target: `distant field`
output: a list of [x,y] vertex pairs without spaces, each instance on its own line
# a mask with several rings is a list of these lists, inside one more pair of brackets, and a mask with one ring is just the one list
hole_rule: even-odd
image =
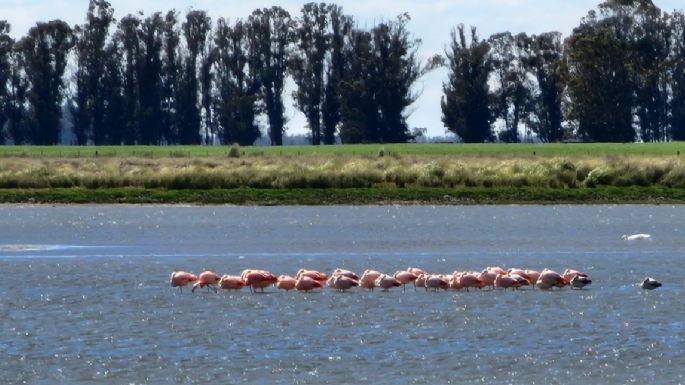
[[[668,156],[685,155],[685,142],[672,142],[668,143],[649,143],[619,144],[612,143],[570,144],[388,144],[317,146],[251,147],[241,147],[239,151],[241,156],[377,156],[382,148],[385,155],[440,156],[528,157],[539,156],[545,157],[622,156]],[[0,157],[96,157],[224,157],[228,155],[230,146],[82,146],[0,146]]]

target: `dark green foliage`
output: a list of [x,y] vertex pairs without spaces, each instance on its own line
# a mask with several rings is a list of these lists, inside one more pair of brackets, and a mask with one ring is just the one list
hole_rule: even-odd
[[248,146],[253,144],[261,135],[255,119],[258,112],[257,102],[259,98],[260,83],[258,77],[258,61],[254,53],[255,47],[249,44],[248,33],[248,27],[243,21],[239,20],[233,25],[229,25],[225,19],[218,19],[214,39],[213,59],[215,63],[215,79],[218,91],[214,105],[215,112],[219,125],[219,137],[222,144],[230,144],[235,143]]
[[443,85],[444,95],[441,104],[443,114],[442,121],[448,129],[460,137],[464,143],[480,143],[492,140],[493,136],[491,125],[494,119],[489,108],[489,94],[488,79],[492,68],[488,58],[490,46],[487,42],[479,40],[475,27],[471,29],[471,41],[468,45],[463,25],[459,25],[456,31],[452,31],[452,39],[450,50],[446,53],[449,69],[449,81]]
[[11,76],[11,58],[14,41],[9,35],[10,30],[10,26],[8,22],[4,20],[0,20],[0,144],[4,144],[6,139],[4,130],[5,122],[9,120],[8,113],[8,109],[10,98],[9,91],[8,93]]
[[282,95],[283,93],[288,60],[288,47],[291,41],[294,28],[294,22],[287,11],[280,7],[274,7],[255,10],[248,19],[250,44],[253,48],[251,52],[256,65],[258,79],[261,86],[261,94],[269,124],[269,135],[272,145],[282,145],[285,126],[285,108]]
[[681,141],[685,140],[685,15],[681,12],[676,12],[673,16],[671,23],[673,46],[671,56],[672,65],[671,69],[672,95],[669,107],[671,112],[670,123],[671,139]]
[[21,52],[22,66],[30,85],[28,92],[28,101],[30,105],[28,139],[31,143],[42,145],[58,144],[60,137],[60,120],[62,116],[61,104],[65,87],[63,76],[67,63],[68,54],[73,45],[73,36],[72,31],[68,24],[60,20],[54,20],[46,23],[41,22],[29,30],[28,35],[21,39],[18,44]]
[[366,143],[370,142],[389,143],[400,143],[407,142],[413,138],[406,122],[406,110],[418,97],[411,90],[412,85],[430,68],[421,66],[416,55],[416,50],[420,44],[420,40],[411,38],[407,25],[410,19],[407,14],[402,14],[395,21],[377,24],[371,31],[353,30],[350,34],[350,44],[345,57],[346,64],[340,85],[341,120],[340,135],[342,143]]
[[76,93],[71,107],[72,121],[78,144],[83,145],[92,140],[94,144],[99,145],[111,142],[109,134],[105,129],[105,107],[106,103],[104,79],[106,75],[106,61],[105,50],[110,26],[114,20],[113,15],[114,11],[106,0],[90,0],[86,21],[84,25],[76,26],[74,30],[77,68],[75,76]]

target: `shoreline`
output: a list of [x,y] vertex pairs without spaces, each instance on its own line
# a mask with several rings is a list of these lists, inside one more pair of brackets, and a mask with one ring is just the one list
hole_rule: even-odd
[[467,187],[445,188],[412,187],[400,188],[385,187],[377,188],[342,188],[266,189],[246,188],[224,189],[182,189],[178,190],[135,188],[103,188],[97,189],[75,188],[23,189],[0,189],[0,204],[128,204],[201,205],[266,206],[397,205],[500,205],[523,204],[545,205],[558,204],[685,204],[685,189],[660,187],[619,187],[612,186],[591,188],[538,188],[516,187]]

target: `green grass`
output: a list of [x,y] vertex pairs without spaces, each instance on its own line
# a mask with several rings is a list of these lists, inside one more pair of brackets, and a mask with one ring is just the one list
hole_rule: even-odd
[[660,204],[685,202],[685,189],[673,189],[657,187],[631,187],[627,188],[607,187],[591,189],[511,188],[447,188],[327,189],[254,189],[248,188],[201,190],[179,190],[120,188],[94,190],[77,188],[61,189],[0,189],[0,202],[9,203],[84,204],[92,203],[106,204],[176,204],[180,203],[201,204],[269,205],[348,205],[371,204],[436,204],[443,205],[466,204],[513,204],[618,203],[649,203]]
[[[527,144],[376,144],[321,146],[246,147],[240,147],[240,154],[247,157],[258,156],[377,156],[381,147],[386,156],[459,156],[514,157],[617,156],[676,156],[681,152],[685,157],[685,142],[671,142],[667,143],[639,143],[623,144],[611,143]],[[227,157],[231,146],[49,146],[0,146],[0,157],[16,156],[35,157],[96,157],[144,157],[156,158],[163,157],[181,158],[186,157]]]

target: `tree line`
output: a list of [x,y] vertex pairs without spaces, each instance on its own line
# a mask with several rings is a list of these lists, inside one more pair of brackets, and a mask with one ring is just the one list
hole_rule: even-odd
[[336,4],[308,3],[295,17],[279,6],[255,10],[247,18],[214,20],[203,10],[189,10],[183,17],[176,11],[130,14],[116,21],[111,4],[105,0],[90,0],[85,22],[72,27],[60,20],[38,23],[16,42],[10,37],[10,23],[0,20],[0,143],[49,145],[59,143],[63,126],[71,127],[75,144],[231,144],[251,145],[263,135],[259,120],[264,120],[271,145],[282,145],[286,123],[284,97],[288,77],[294,81],[293,101],[306,118],[311,144],[401,142],[412,141],[421,131],[407,127],[408,108],[419,97],[412,87],[423,74],[443,65],[449,70],[441,103],[444,126],[465,142],[519,142],[533,138],[547,143],[566,140],[618,142],[682,140],[685,136],[685,17],[682,12],[664,13],[649,0],[607,0],[581,20],[568,38],[555,31],[538,35],[497,33],[482,41],[474,27],[456,26],[444,56],[436,55],[423,64],[416,54],[421,42],[410,33],[408,13],[363,29]]

